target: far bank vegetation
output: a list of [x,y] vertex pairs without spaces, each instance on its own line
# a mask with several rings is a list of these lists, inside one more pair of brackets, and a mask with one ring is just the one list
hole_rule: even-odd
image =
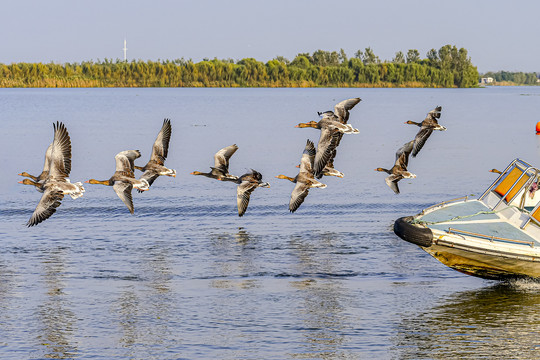
[[205,59],[197,63],[185,59],[149,61],[134,60],[129,62],[108,60],[92,62],[56,64],[52,63],[26,63],[0,64],[0,87],[261,87],[457,87],[464,88],[477,86],[479,77],[477,69],[472,63],[466,49],[445,45],[438,50],[432,49],[422,58],[417,50],[408,50],[406,54],[399,50],[391,61],[381,61],[369,47],[362,51],[358,50],[352,58],[348,58],[343,49],[338,52],[318,50],[312,53],[300,53],[292,61],[280,56],[265,63],[249,58],[236,61],[232,60]]

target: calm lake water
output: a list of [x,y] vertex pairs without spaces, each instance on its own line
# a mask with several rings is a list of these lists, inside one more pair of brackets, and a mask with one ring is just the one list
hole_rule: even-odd
[[[480,195],[496,176],[487,170],[504,167],[517,156],[538,166],[540,139],[534,132],[539,116],[540,87],[502,87],[473,89],[0,89],[0,240],[0,359],[353,359],[540,358],[540,284],[524,282],[506,284],[469,277],[445,267],[416,246],[399,239],[391,230],[394,220],[438,202],[469,194]],[[159,177],[147,193],[134,193],[135,215],[131,214],[110,187],[85,184],[86,193],[76,201],[66,196],[54,216],[31,229],[25,226],[41,196],[34,188],[18,184],[20,172],[41,173],[45,151],[53,136],[52,122],[64,121],[72,139],[72,181],[109,178],[115,170],[114,155],[122,150],[139,149],[143,155],[136,163],[145,164],[156,136],[165,117],[171,119],[173,129],[167,165],[177,170],[177,178]],[[343,179],[324,177],[327,189],[313,189],[297,213],[289,214],[288,203],[294,184],[274,177],[279,174],[294,176],[307,138],[317,142],[319,130],[293,128],[297,123],[318,120],[317,112],[332,109],[335,103],[356,96],[364,100],[352,110],[349,122],[361,132],[343,137],[334,166],[346,174]],[[400,181],[401,195],[395,195],[384,183],[385,174],[374,171],[376,167],[392,167],[396,149],[413,138],[419,128],[403,124],[407,120],[421,121],[437,104],[443,107],[441,122],[449,131],[434,133],[416,159],[411,158],[409,168],[418,178]],[[235,184],[189,175],[193,170],[208,171],[216,151],[235,142],[240,148],[231,159],[230,172],[239,175],[251,168],[260,171],[272,187],[255,190],[244,218],[237,217]]]

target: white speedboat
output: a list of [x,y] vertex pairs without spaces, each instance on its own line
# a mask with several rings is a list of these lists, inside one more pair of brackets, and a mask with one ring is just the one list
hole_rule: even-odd
[[515,159],[508,166],[478,199],[472,199],[465,197],[443,202],[425,209],[417,215],[399,218],[394,224],[394,232],[403,239],[419,246],[442,263],[463,273],[488,279],[531,278],[540,279],[540,191],[536,191],[539,185],[540,169],[532,166],[523,160]]

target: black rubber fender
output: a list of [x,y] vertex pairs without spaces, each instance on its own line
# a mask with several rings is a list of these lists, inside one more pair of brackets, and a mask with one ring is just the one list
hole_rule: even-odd
[[406,217],[402,217],[398,219],[394,222],[394,230],[395,234],[404,240],[411,243],[424,247],[429,247],[432,245],[433,237],[433,233],[429,228],[416,226],[410,223],[413,218],[411,215]]

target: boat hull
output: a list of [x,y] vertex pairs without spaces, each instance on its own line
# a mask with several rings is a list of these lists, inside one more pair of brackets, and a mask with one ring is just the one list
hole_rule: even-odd
[[497,280],[506,280],[520,278],[525,278],[540,279],[540,263],[532,259],[531,260],[514,258],[508,258],[500,255],[480,253],[473,252],[468,249],[461,249],[444,245],[434,244],[428,248],[423,247],[424,250],[445,265],[453,269],[466,274],[486,279]]
[[529,255],[511,253],[502,251],[489,246],[480,246],[477,240],[468,244],[463,242],[463,236],[455,237],[448,234],[441,235],[441,233],[424,226],[410,223],[415,217],[409,216],[397,219],[394,224],[394,232],[401,238],[406,241],[417,245],[445,265],[453,269],[469,275],[491,280],[504,280],[520,278],[530,278],[540,280],[540,257]]

